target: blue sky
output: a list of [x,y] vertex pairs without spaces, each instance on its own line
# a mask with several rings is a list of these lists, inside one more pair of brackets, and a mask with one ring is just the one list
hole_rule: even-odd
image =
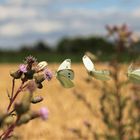
[[19,47],[24,44],[31,44],[39,40],[43,40],[53,45],[61,38],[67,36],[72,37],[79,36],[102,35],[106,34],[105,28],[104,28],[106,24],[120,24],[127,23],[131,29],[135,31],[137,35],[140,35],[140,0],[0,0],[0,48],[9,48],[14,49]]

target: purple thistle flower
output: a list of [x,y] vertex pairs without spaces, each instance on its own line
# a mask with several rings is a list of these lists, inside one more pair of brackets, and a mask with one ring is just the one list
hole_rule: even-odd
[[28,72],[27,71],[27,66],[25,64],[21,64],[19,67],[19,70],[24,73]]
[[34,57],[30,55],[29,56],[25,58],[25,63],[32,65],[32,64],[37,62],[37,59]]
[[53,75],[51,71],[47,69],[45,69],[44,72],[44,78],[49,81],[52,79]]
[[49,112],[47,108],[43,107],[39,110],[39,113],[40,117],[44,120],[48,119],[48,116]]

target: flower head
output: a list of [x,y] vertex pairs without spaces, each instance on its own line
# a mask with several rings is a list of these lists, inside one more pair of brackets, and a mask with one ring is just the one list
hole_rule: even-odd
[[44,78],[49,81],[52,79],[53,75],[51,71],[47,69],[45,69],[44,72]]
[[47,108],[43,107],[39,110],[39,113],[40,117],[44,120],[48,119],[48,116],[49,112]]
[[25,64],[21,64],[19,67],[19,70],[24,73],[28,72],[27,71],[27,66]]
[[34,57],[30,55],[31,56],[27,56],[25,59],[25,63],[32,65],[32,64],[37,62],[37,59]]

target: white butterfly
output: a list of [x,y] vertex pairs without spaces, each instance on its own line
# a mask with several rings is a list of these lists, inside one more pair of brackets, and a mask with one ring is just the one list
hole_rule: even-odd
[[71,60],[70,59],[66,59],[66,61],[65,59],[59,67],[56,73],[56,77],[59,81],[63,87],[68,88],[70,88],[74,86],[74,83],[72,81],[74,78],[74,72],[71,68]]
[[128,68],[128,72],[127,73],[130,81],[134,82],[135,83],[140,83],[140,69],[137,69],[133,70],[132,65],[132,63]]
[[86,67],[87,70],[89,74],[90,75],[96,78],[97,79],[105,81],[110,79],[109,75],[110,75],[109,71],[105,70],[95,70],[94,64],[93,63],[90,58],[86,55],[84,55],[82,59],[85,67]]

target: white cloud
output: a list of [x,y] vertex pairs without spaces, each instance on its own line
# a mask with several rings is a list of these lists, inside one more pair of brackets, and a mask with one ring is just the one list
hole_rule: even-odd
[[13,5],[48,5],[50,1],[51,0],[7,0],[6,3],[6,4]]
[[62,24],[56,21],[49,21],[45,20],[40,21],[32,20],[34,21],[30,21],[26,23],[26,21],[22,23],[18,24],[20,23],[13,23],[3,24],[5,25],[1,26],[0,31],[0,36],[11,37],[21,36],[25,34],[27,35],[29,33],[47,33],[59,30],[62,28]]
[[133,9],[132,16],[136,18],[140,18],[140,9],[138,8],[134,10]]
[[86,2],[86,3],[89,2],[93,2],[93,0],[7,0],[6,2],[7,4],[16,5],[35,5],[33,6],[38,5],[38,6],[41,5],[46,5],[58,3],[74,3],[81,2],[79,3],[83,2],[81,3]]
[[24,31],[25,30],[21,27],[17,25],[12,23],[13,24],[10,23],[8,24],[7,24],[3,26],[1,26],[0,31],[0,36],[11,37],[17,36],[22,34]]
[[10,7],[12,6],[0,6],[0,20],[13,19],[21,18],[19,19],[26,18],[32,18],[37,16],[38,14],[36,10],[32,8],[28,8],[27,6],[27,8],[14,6]]
[[44,21],[43,20],[39,21],[34,21],[34,22],[30,24],[33,31],[41,33],[46,33],[56,31],[60,31],[63,27],[63,26],[60,22],[54,21],[46,21],[48,20]]
[[[79,6],[83,2],[90,2],[93,0],[7,0],[6,4],[0,6],[0,44],[5,45],[4,41],[1,41],[1,38],[5,39],[9,39],[13,41],[18,42],[17,45],[20,45],[23,41],[23,43],[29,40],[35,40],[43,38],[49,41],[47,42],[54,43],[53,41],[59,39],[65,35],[68,36],[84,35],[97,34],[104,34],[105,30],[104,26],[107,24],[120,24],[126,22],[131,27],[138,32],[140,32],[140,25],[138,24],[140,21],[140,12],[139,8],[131,10],[120,9],[114,6],[110,7],[102,8],[99,11],[97,8],[79,7],[75,7],[69,6],[69,3],[79,3]],[[65,3],[65,6],[57,6],[58,3]],[[20,36],[20,42],[18,39]]]

